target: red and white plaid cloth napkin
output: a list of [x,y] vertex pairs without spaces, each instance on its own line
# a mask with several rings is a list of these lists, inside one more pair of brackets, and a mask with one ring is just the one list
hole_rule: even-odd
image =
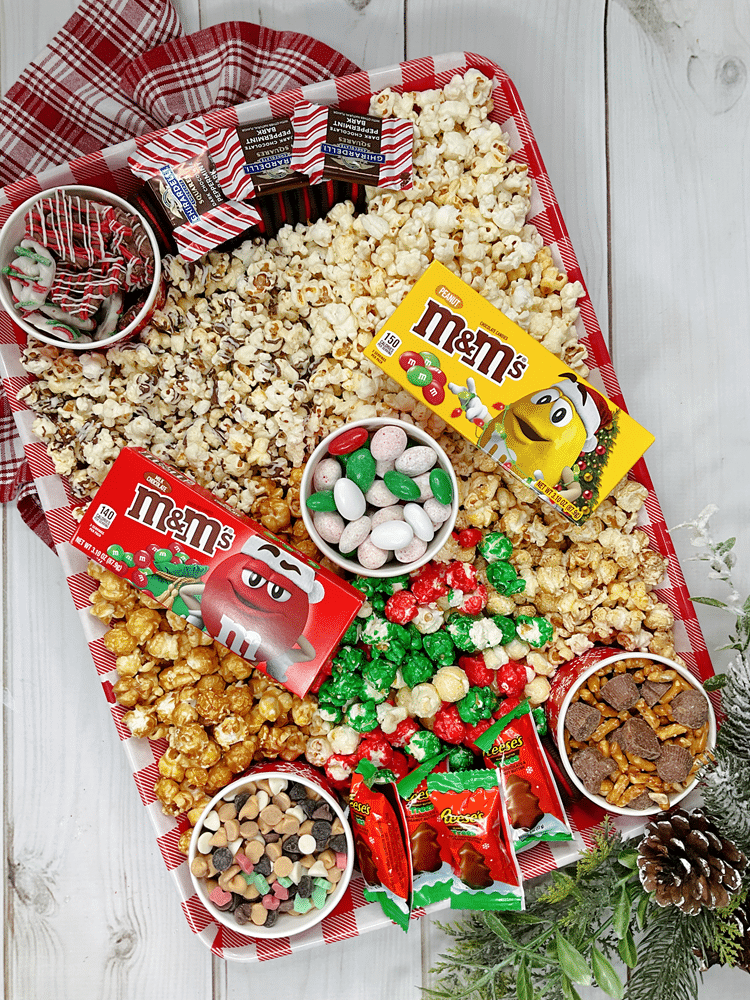
[[[299,33],[273,31],[250,23],[232,21],[185,36],[176,13],[169,0],[84,0],[72,17],[0,101],[0,186],[32,173],[217,108],[358,71],[357,66],[321,42]],[[16,501],[24,521],[52,548],[52,541],[24,455],[9,406],[0,387],[0,502]]]

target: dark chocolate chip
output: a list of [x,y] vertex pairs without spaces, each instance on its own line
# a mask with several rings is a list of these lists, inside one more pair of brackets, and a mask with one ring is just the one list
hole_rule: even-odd
[[278,918],[278,910],[269,910],[267,914],[266,921],[264,926],[268,927],[272,927],[276,922]]
[[297,887],[298,895],[302,898],[308,898],[311,896],[313,888],[313,883],[312,878],[308,875],[306,875],[301,877]]
[[281,838],[281,834],[275,831],[269,831],[263,835],[266,843],[271,843],[278,842]]
[[264,854],[254,866],[254,872],[258,872],[267,878],[271,874],[272,868],[272,864],[268,855]]
[[337,834],[330,837],[326,846],[330,849],[338,853],[344,853],[347,849],[347,842],[344,834]]
[[227,847],[217,847],[212,853],[212,861],[217,871],[225,871],[233,864],[234,858],[231,850]]
[[333,819],[333,814],[330,807],[326,802],[318,805],[311,817],[314,820],[323,820],[331,822]]
[[326,847],[331,834],[331,823],[321,819],[313,822],[311,834],[315,839],[317,849],[321,850]]
[[243,793],[236,795],[234,800],[234,804],[236,811],[236,815],[239,816],[243,807],[246,803],[249,798],[249,793]]
[[297,859],[301,856],[301,852],[299,849],[299,834],[291,834],[283,840],[282,845],[283,853],[293,859]]
[[237,923],[241,925],[245,925],[250,921],[251,917],[252,904],[243,901],[243,903],[237,906],[236,910],[234,912]]
[[306,787],[296,782],[291,782],[287,789],[287,793],[292,801],[300,801],[307,798],[307,792]]
[[294,900],[290,898],[281,902],[276,912],[289,912],[294,910]]
[[311,818],[317,807],[317,803],[310,799],[306,799],[299,803],[305,814],[307,818]]

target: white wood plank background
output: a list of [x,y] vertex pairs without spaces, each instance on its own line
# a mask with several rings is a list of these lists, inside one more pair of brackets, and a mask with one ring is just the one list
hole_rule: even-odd
[[[535,0],[526,4],[497,0],[178,0],[175,5],[187,31],[234,18],[315,34],[366,69],[441,51],[465,49],[482,53],[506,68],[521,94],[551,177],[632,414],[657,435],[647,459],[669,526],[691,519],[710,503],[717,503],[716,534],[738,536],[737,585],[750,590],[747,392],[750,235],[743,169],[748,150],[750,7],[739,0],[610,0]],[[405,935],[391,928],[339,945],[252,967],[214,960],[188,930],[115,735],[57,559],[25,528],[14,509],[2,511],[3,679],[4,996],[13,1000],[237,1000],[280,993],[312,1000],[416,999],[445,940],[428,919]],[[0,0],[0,87],[4,91],[76,8],[73,0]],[[750,983],[745,974],[711,970],[700,996],[747,997]],[[701,564],[691,563],[688,534],[678,531],[674,540],[693,594],[715,593]],[[728,625],[716,611],[699,609],[709,648],[722,644]],[[726,654],[715,655],[718,670]]]

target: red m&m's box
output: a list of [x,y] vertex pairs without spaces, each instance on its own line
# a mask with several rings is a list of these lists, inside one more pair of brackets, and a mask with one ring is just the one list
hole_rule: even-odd
[[305,694],[361,607],[364,595],[248,518],[239,514],[182,473],[141,449],[123,448],[70,542],[96,561],[196,626],[300,696]]

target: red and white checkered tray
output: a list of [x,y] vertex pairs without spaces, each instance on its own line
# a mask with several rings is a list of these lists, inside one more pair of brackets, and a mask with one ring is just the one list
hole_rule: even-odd
[[[112,687],[117,678],[112,654],[102,644],[105,627],[87,612],[95,583],[85,574],[86,558],[68,544],[74,530],[73,499],[66,481],[56,474],[45,445],[31,433],[34,415],[18,398],[18,391],[31,380],[19,362],[24,338],[7,313],[0,312],[0,364],[4,385],[45,512],[119,736],[131,766],[140,796],[153,824],[159,848],[176,885],[189,926],[216,955],[247,962],[279,957],[309,947],[353,937],[390,923],[377,904],[364,901],[362,879],[356,876],[336,910],[308,933],[289,939],[251,941],[216,924],[193,892],[185,856],[177,848],[178,837],[187,823],[164,816],[152,789],[158,777],[157,763],[167,743],[134,738],[122,719],[125,710],[116,704]],[[339,78],[211,113],[211,121],[221,124],[245,123],[289,112],[302,96],[309,101],[366,111],[371,96],[388,86],[402,92],[444,87],[456,73],[475,67],[495,80],[494,109],[490,117],[508,133],[514,158],[528,164],[533,189],[528,220],[538,229],[560,269],[585,286],[569,236],[520,98],[511,80],[498,65],[473,53],[451,53]],[[697,676],[704,678],[714,672],[644,459],[640,460],[631,474],[650,491],[640,524],[653,547],[669,559],[668,573],[657,595],[676,615],[676,649]],[[0,191],[0,225],[21,202],[39,191],[62,184],[96,185],[127,197],[137,185],[125,162],[143,138],[122,143],[14,183]],[[571,862],[590,839],[590,829],[602,820],[601,810],[575,809],[571,818],[577,839],[567,844],[541,844],[519,857],[524,877],[534,877]],[[625,404],[588,293],[580,301],[579,333],[589,352],[590,380],[622,408]],[[639,827],[636,817],[622,826],[632,829]]]

